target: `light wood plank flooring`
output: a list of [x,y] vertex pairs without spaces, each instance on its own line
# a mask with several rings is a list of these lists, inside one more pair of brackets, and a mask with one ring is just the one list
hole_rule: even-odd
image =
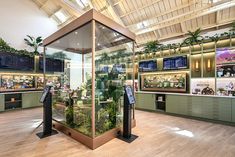
[[2,113],[0,113],[0,156],[3,157],[235,157],[235,127],[189,119],[161,114],[141,111],[136,111],[137,127],[133,129],[133,133],[139,136],[139,138],[130,144],[124,142],[117,139],[115,139],[100,147],[93,151],[74,140],[61,133],[41,140],[34,133],[41,131],[41,128],[35,129],[41,120],[42,114],[42,108],[35,108],[33,109],[24,110]]

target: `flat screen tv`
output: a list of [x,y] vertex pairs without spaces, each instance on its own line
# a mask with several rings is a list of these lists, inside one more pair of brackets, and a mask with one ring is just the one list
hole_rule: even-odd
[[151,60],[147,61],[143,61],[139,62],[139,72],[148,72],[157,71],[157,61],[155,60]]
[[112,70],[112,72],[117,74],[121,74],[126,72],[125,69],[125,64],[114,64]]
[[168,58],[164,58],[163,61],[163,69],[166,70],[173,70],[182,69],[186,69],[188,67],[187,62],[187,57],[186,55],[184,56],[180,56]]
[[12,53],[2,52],[0,54],[0,67],[1,69],[14,70],[29,71],[33,71],[34,69],[34,58],[29,56],[24,55],[10,54]]
[[[48,58],[46,58],[46,72],[64,72],[64,62],[63,60]],[[40,57],[39,60],[39,71],[43,71],[43,57]]]

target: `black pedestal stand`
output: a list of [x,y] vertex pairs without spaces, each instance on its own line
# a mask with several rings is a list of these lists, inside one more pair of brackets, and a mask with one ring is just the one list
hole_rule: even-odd
[[43,132],[38,133],[36,134],[40,139],[53,135],[58,134],[58,132],[57,131],[52,129],[52,94],[49,92],[48,92],[43,100]]
[[[131,120],[132,122],[131,110],[132,112],[132,106],[134,103],[134,97],[133,93],[127,93],[131,91],[125,90],[124,99],[124,106],[123,111],[124,109],[123,122],[123,135],[118,138],[126,142],[130,143],[134,141],[138,136],[131,134],[132,125]],[[131,99],[128,97],[132,97]]]

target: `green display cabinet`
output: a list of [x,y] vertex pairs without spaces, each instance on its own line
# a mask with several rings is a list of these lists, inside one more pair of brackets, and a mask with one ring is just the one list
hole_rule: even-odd
[[173,113],[183,115],[188,115],[190,114],[191,98],[187,96],[183,96],[171,95],[167,95],[166,98],[166,112],[171,113]]
[[4,94],[0,94],[0,112],[6,110],[4,109],[5,103],[5,98]]
[[27,108],[40,106],[43,104],[39,102],[40,98],[42,94],[42,92],[28,92],[26,93],[22,93],[22,108]]
[[156,110],[155,103],[156,97],[155,99],[155,94],[148,94],[140,93],[136,93],[136,108],[150,110]]
[[235,99],[232,99],[232,122],[235,122]]
[[214,99],[216,99],[216,107],[215,111],[217,114],[216,120],[217,119],[221,121],[225,121],[230,122],[232,121],[232,110],[231,112],[232,107],[231,104],[232,106],[231,102],[232,104],[232,99],[230,98],[218,98],[220,97]]

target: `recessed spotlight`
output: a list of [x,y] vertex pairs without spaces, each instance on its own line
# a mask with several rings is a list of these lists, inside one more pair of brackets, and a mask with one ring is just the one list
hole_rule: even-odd
[[77,43],[78,46],[81,44]]
[[97,43],[98,46],[100,46],[100,43]]
[[78,33],[76,30],[75,34],[77,35]]

